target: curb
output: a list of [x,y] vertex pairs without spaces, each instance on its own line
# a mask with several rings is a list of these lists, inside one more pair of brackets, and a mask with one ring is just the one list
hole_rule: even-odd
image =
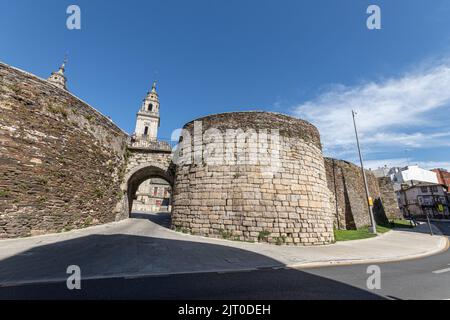
[[383,258],[365,259],[363,260],[359,259],[337,260],[310,262],[288,265],[288,267],[298,269],[309,269],[321,267],[341,266],[350,265],[357,265],[373,263],[379,263],[381,264],[386,263],[406,261],[414,260],[423,258],[431,256],[447,251],[450,247],[450,241],[446,236],[441,236],[444,244],[440,247],[433,250],[420,253],[397,258]]
[[[375,263],[385,263],[405,261],[419,259],[441,253],[447,251],[450,247],[450,240],[445,236],[440,236],[442,245],[439,248],[429,251],[393,259],[392,258],[357,259],[339,260],[317,261],[289,264],[277,264],[260,267],[229,269],[214,269],[194,271],[169,272],[155,273],[128,273],[111,275],[82,277],[81,281],[88,280],[119,279],[135,279],[153,277],[161,277],[177,275],[202,274],[205,273],[219,273],[223,274],[227,273],[248,272],[264,270],[293,269],[310,269],[322,267],[326,267],[352,265],[357,265]],[[0,289],[3,288],[41,284],[47,284],[62,283],[66,282],[66,278],[52,278],[48,279],[23,281],[16,281],[0,283]]]

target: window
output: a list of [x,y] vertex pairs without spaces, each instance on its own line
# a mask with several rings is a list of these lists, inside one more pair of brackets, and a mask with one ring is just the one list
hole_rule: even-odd
[[438,187],[436,186],[432,186],[430,187],[431,191],[432,192],[437,193],[438,191]]
[[153,194],[153,196],[157,196],[158,194],[158,187],[154,187]]
[[148,109],[148,111],[153,111],[153,104],[149,104]]
[[419,196],[418,196],[417,200],[418,198],[418,202],[421,206],[423,203],[423,197]]
[[428,192],[428,188],[426,187],[421,187],[421,192],[423,193],[427,193]]
[[149,129],[147,125],[144,130],[144,134],[145,136],[148,135],[148,131]]

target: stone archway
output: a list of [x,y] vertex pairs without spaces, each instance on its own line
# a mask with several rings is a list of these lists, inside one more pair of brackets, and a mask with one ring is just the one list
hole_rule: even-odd
[[151,178],[159,178],[163,179],[168,182],[173,191],[174,182],[174,178],[173,174],[169,169],[161,167],[157,165],[142,164],[134,168],[128,174],[125,179],[125,182],[122,188],[125,192],[127,203],[128,216],[130,215],[132,208],[133,202],[136,192],[141,184],[145,181]]
[[121,185],[122,197],[116,208],[116,221],[126,219],[130,217],[130,213],[133,203],[133,196],[141,183],[153,177],[161,178],[168,182],[173,190],[174,184],[174,170],[172,162],[172,148],[166,143],[158,141],[130,141],[127,147],[127,163],[124,176]]

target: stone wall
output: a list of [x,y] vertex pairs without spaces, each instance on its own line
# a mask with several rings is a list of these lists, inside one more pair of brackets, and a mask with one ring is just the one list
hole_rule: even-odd
[[65,91],[54,86],[46,81],[24,72],[0,63],[0,238],[20,237],[52,232],[58,232],[113,221],[120,212],[116,210],[118,201],[121,197],[120,182],[123,177],[125,169],[124,152],[126,144],[126,134],[122,131],[107,118],[82,101]]
[[[334,211],[334,223],[336,228],[341,229],[355,229],[370,225],[370,220],[361,168],[347,161],[325,158],[325,164],[328,186],[333,195],[332,198]],[[371,171],[366,171],[366,175],[368,182],[370,196],[375,200],[374,213],[376,219],[378,223],[386,221],[380,201],[379,201],[381,194],[377,179]]]
[[395,219],[402,218],[403,216],[399,208],[397,198],[392,181],[391,181],[390,177],[378,177],[378,183],[380,191],[381,197],[381,201],[382,201],[385,213],[388,219]]
[[[200,235],[246,241],[266,241],[270,243],[283,244],[316,245],[334,242],[332,212],[330,204],[319,134],[316,128],[305,121],[279,114],[264,112],[235,112],[208,116],[189,123],[184,128],[192,139],[186,139],[187,135],[183,134],[180,156],[192,159],[192,163],[177,163],[173,199],[172,228]],[[225,161],[207,162],[211,157],[211,146],[219,141],[207,139],[209,133],[215,129],[222,133],[224,145],[223,151],[227,154]],[[240,129],[250,134],[237,137],[224,133]],[[257,162],[249,156],[259,155]],[[271,137],[265,140],[264,131]],[[189,147],[194,154],[190,157]],[[276,139],[276,129],[280,133]],[[257,136],[251,134],[252,128]],[[238,141],[245,142],[241,146]]]

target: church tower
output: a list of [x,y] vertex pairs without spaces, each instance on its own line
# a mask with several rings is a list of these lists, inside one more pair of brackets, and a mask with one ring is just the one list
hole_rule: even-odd
[[67,62],[67,58],[65,58],[63,63],[57,72],[52,72],[51,76],[48,79],[49,82],[58,87],[62,89],[67,90],[66,84],[67,82],[67,80],[64,74],[65,70],[65,67]]
[[160,107],[158,95],[156,91],[156,82],[155,80],[150,91],[147,95],[143,102],[141,109],[138,111],[137,115],[136,126],[134,135],[136,140],[157,141],[157,136],[158,130],[160,123],[159,106]]

